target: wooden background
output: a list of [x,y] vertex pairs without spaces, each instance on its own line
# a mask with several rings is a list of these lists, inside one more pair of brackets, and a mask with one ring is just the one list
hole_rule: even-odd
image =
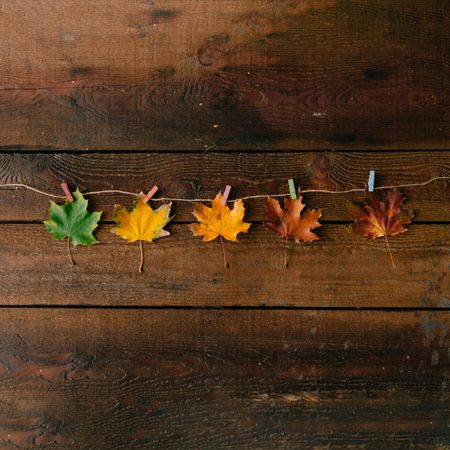
[[[110,233],[112,204],[133,202],[129,196],[109,195],[90,197],[91,207],[105,210],[98,234],[101,246],[74,249],[75,267],[69,266],[64,242],[54,241],[41,223],[47,216],[48,199],[26,190],[2,189],[0,196],[0,447],[60,449],[406,449],[450,449],[449,182],[402,190],[416,216],[407,233],[391,240],[397,267],[392,271],[384,242],[368,242],[353,235],[345,209],[345,200],[362,196],[306,195],[310,206],[326,208],[319,242],[289,249],[290,269],[283,268],[283,242],[264,228],[263,201],[248,201],[248,219],[255,223],[238,244],[227,243],[231,268],[223,270],[219,243],[192,238],[186,224],[193,220],[190,203],[177,203],[170,237],[146,247],[145,274],[137,274],[138,249]],[[0,5],[0,183],[25,183],[59,195],[62,180],[83,191],[102,189],[146,190],[157,182],[161,195],[185,198],[209,197],[231,183],[234,196],[286,192],[289,177],[305,189],[343,189],[364,187],[370,169],[376,169],[378,185],[413,183],[450,174],[450,2],[443,0],[146,0],[4,0]]]

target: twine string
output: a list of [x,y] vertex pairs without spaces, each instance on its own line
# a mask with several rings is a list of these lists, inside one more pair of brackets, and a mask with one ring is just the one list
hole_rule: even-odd
[[[443,180],[450,180],[450,176],[435,176],[423,182],[407,184],[391,185],[375,187],[374,190],[385,190],[406,188],[421,187],[428,185],[436,181]],[[13,188],[17,189],[22,188],[27,189],[41,195],[57,199],[66,199],[65,195],[59,195],[46,192],[29,185],[22,183],[7,183],[5,184],[0,184],[0,189]],[[362,188],[358,188],[342,190],[335,190],[311,189],[301,190],[301,194],[308,194],[312,193],[321,194],[338,194],[361,193],[366,192],[367,187]],[[193,199],[166,197],[154,198],[151,201],[160,202],[209,202],[213,200],[212,198],[197,198]],[[122,190],[113,189],[109,190],[88,191],[82,194],[88,196],[107,194],[119,194],[137,197],[139,193]],[[276,198],[289,197],[291,193],[284,193],[280,194],[263,194],[240,197],[240,199],[245,200],[257,199],[269,197]],[[228,200],[229,203],[235,200]]]

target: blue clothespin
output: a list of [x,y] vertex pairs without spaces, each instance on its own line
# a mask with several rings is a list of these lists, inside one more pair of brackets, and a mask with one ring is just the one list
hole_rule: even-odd
[[374,192],[375,176],[375,170],[370,170],[368,182],[368,192]]

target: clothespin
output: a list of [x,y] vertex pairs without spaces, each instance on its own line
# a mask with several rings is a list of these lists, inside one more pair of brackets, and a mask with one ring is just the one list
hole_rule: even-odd
[[297,195],[294,181],[293,179],[289,179],[288,182],[290,193],[291,199],[295,200],[297,199]]
[[231,186],[230,185],[226,185],[224,192],[222,197],[221,204],[224,205],[226,204],[231,190]]
[[66,182],[62,182],[64,183],[61,183],[61,187],[65,194],[67,199],[69,202],[73,202],[74,200],[73,196],[68,187],[68,185]]
[[158,190],[159,189],[158,186],[154,185],[148,192],[146,196],[143,200],[144,205],[145,204],[148,203],[148,202],[154,195]]
[[375,170],[370,170],[369,174],[368,185],[368,192],[374,192],[375,176]]

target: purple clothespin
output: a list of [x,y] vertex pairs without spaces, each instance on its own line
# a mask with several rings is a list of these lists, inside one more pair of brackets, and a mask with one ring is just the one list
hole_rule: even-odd
[[225,188],[224,192],[222,197],[221,204],[224,205],[226,204],[231,190],[231,186],[229,185],[228,184]]

